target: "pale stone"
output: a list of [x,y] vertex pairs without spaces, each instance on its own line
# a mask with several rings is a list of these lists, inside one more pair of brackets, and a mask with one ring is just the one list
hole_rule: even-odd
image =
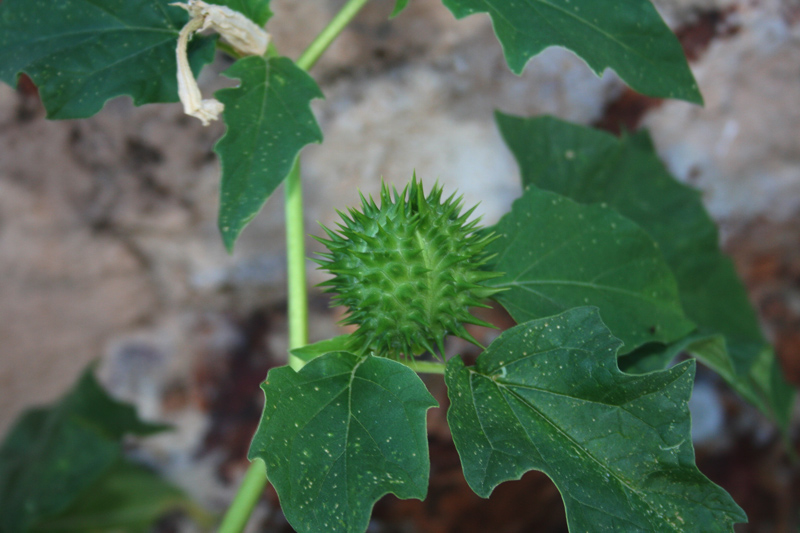
[[701,189],[712,216],[732,231],[734,226],[746,223],[756,217],[784,220],[800,211],[800,109],[800,85],[796,76],[800,69],[800,27],[789,25],[782,15],[782,5],[777,2],[767,2],[757,7],[742,4],[736,18],[741,27],[736,35],[713,43],[694,69],[706,103],[704,108],[677,102],[669,102],[648,116],[644,124],[651,130],[658,148],[677,177]]

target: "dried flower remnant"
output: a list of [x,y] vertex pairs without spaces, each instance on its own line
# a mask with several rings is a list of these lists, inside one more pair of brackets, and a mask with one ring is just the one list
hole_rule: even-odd
[[192,17],[180,32],[176,52],[178,68],[178,83],[179,97],[187,115],[193,116],[201,120],[204,126],[210,125],[210,121],[217,120],[224,109],[224,105],[216,99],[203,99],[189,64],[187,53],[188,42],[194,33],[208,29],[214,30],[239,53],[243,55],[265,55],[271,38],[268,33],[242,14],[224,6],[211,5],[201,0],[188,0],[188,4],[176,3],[170,4],[185,9]]

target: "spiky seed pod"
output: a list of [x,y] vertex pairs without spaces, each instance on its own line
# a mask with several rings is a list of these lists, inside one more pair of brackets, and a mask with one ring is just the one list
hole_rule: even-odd
[[327,292],[336,293],[333,303],[345,306],[349,313],[343,324],[359,325],[354,335],[354,350],[389,357],[411,357],[426,351],[443,354],[443,340],[446,335],[455,335],[477,344],[463,324],[491,326],[469,314],[469,307],[484,306],[483,301],[499,290],[484,286],[483,282],[501,275],[479,269],[491,258],[485,252],[485,246],[495,238],[478,231],[478,221],[467,221],[475,207],[462,214],[462,197],[451,196],[442,202],[442,188],[436,184],[426,198],[421,183],[414,178],[401,194],[382,185],[379,205],[361,195],[361,210],[349,208],[347,214],[339,212],[343,222],[338,225],[338,232],[323,227],[329,239],[318,238],[329,250],[316,262],[335,276],[323,284]]

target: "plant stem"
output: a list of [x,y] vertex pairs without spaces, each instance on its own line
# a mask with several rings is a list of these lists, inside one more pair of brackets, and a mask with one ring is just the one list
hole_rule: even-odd
[[299,67],[308,70],[315,64],[322,54],[364,6],[370,0],[349,0],[314,40],[296,62]]
[[[286,228],[289,339],[289,349],[305,346],[308,342],[308,312],[305,267],[305,253],[302,193],[299,156],[286,179],[285,192],[285,220]],[[220,526],[219,533],[240,533],[244,528],[267,483],[265,463],[257,458],[250,464],[231,506],[226,513]],[[297,372],[304,365],[304,361],[289,353],[289,366]]]
[[[286,215],[287,267],[289,337],[289,349],[305,346],[308,342],[308,307],[305,268],[305,242],[302,191],[299,156],[286,179],[285,193],[286,197]],[[241,533],[246,526],[250,516],[267,483],[265,463],[257,458],[250,465],[235,497],[220,526],[219,533]],[[346,26],[366,4],[368,0],[349,0],[317,37],[297,61],[297,65],[306,70],[310,69]],[[299,370],[304,364],[302,360],[290,354],[289,365],[295,370]]]
[[[286,179],[285,190],[285,213],[287,253],[288,311],[289,335],[289,350],[305,346],[308,342],[308,313],[305,262],[305,253],[302,185],[300,175],[300,164],[298,158]],[[304,364],[303,360],[289,353],[289,365],[297,372]]]
[[218,39],[216,44],[216,48],[224,52],[230,56],[235,60],[241,59],[243,56],[230,45],[220,39]]
[[406,361],[400,360],[401,363],[418,373],[439,374],[444,374],[445,372],[446,365],[442,363],[412,360]]
[[243,531],[256,504],[266,484],[265,465],[263,461],[257,458],[250,465],[241,483],[236,496],[224,517],[219,529],[219,533],[239,533]]

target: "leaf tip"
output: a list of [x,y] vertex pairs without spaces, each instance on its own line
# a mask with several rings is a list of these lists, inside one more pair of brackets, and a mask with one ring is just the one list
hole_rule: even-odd
[[389,20],[393,19],[401,13],[407,6],[409,0],[397,0],[397,1],[393,10],[389,16]]
[[219,228],[224,245],[228,254],[233,255],[235,244],[242,230],[240,227],[234,228],[230,227],[227,223],[220,221]]

